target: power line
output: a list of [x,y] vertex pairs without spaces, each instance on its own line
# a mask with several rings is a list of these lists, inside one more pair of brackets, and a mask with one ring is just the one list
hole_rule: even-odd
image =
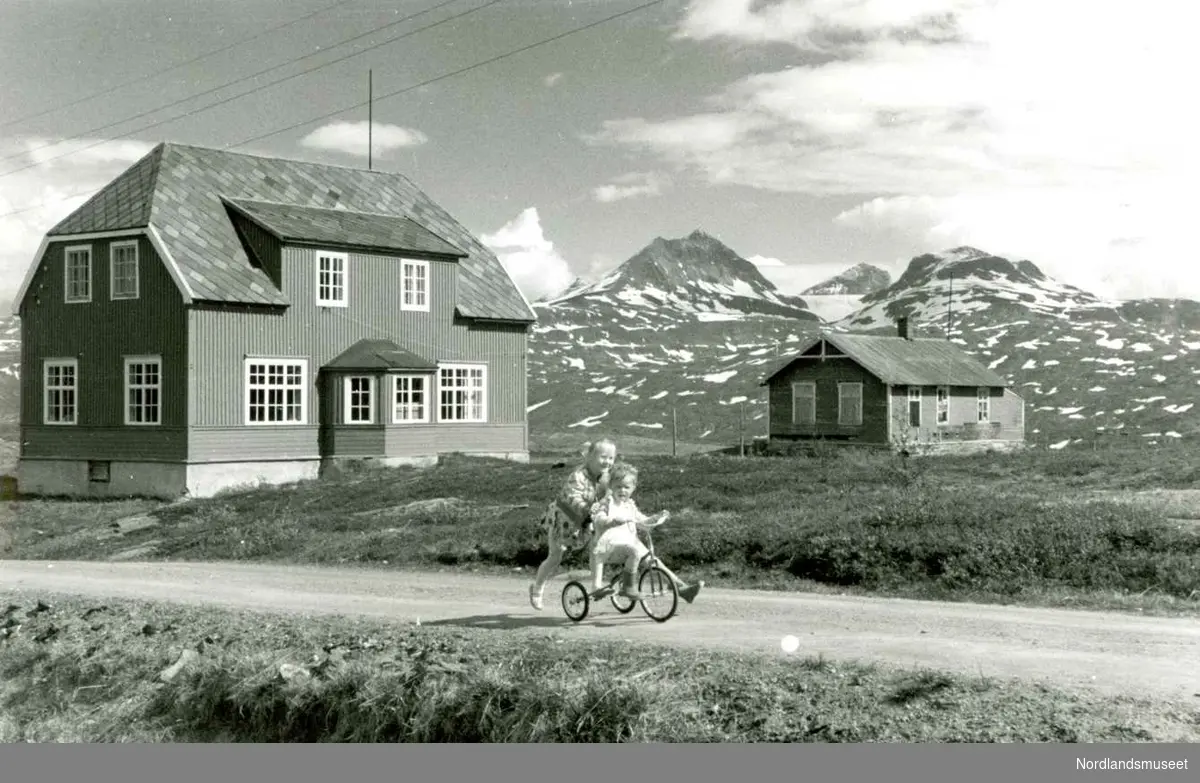
[[61,203],[75,197],[94,194],[96,190],[87,190],[83,191],[78,191],[53,200],[43,202],[5,213],[0,213],[0,219],[49,206]]
[[[652,0],[641,5],[565,32],[457,70],[409,86],[380,96],[374,100],[378,102],[478,68],[555,41],[662,3],[666,0]],[[368,102],[362,101],[310,119],[223,147],[226,150],[246,145],[291,130],[356,109],[366,106]]]
[[[396,96],[445,79],[450,78],[532,49],[587,30],[656,5],[659,5],[666,0],[652,0],[646,3],[559,34],[477,63],[380,96],[376,101]],[[340,114],[367,105],[367,100],[302,122],[226,146],[222,149],[227,150],[242,146]],[[47,202],[0,214],[0,218],[7,217],[51,205],[78,196],[94,192],[92,190],[71,194],[55,201]]]
[[[118,136],[99,140],[90,145],[12,170],[0,173],[1,177],[41,165],[48,162],[70,156],[107,142],[115,140],[192,115],[254,93],[395,42],[404,38],[480,10],[504,0],[490,0],[483,5],[444,19],[432,25],[391,38],[350,54],[210,104],[151,124],[139,127]],[[320,52],[300,57],[174,101],[126,118],[80,132],[77,136],[29,149],[0,159],[7,160],[61,144],[141,118],[252,79],[324,53]],[[443,0],[437,5],[333,45],[326,52],[356,40],[367,37],[458,1],[454,0]]]
[[166,74],[263,37],[277,31],[294,25],[337,7],[353,2],[355,0],[339,0],[339,1],[300,17],[268,29],[250,37],[239,40],[227,45],[161,70],[143,75],[93,94],[38,113],[0,123],[0,128],[6,127],[50,114],[111,93],[126,87]]

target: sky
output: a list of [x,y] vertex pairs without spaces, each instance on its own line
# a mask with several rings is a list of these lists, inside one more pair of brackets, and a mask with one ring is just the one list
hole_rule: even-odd
[[45,232],[161,140],[366,168],[367,73],[374,83],[374,168],[403,172],[495,251],[530,300],[561,289],[577,277],[594,280],[653,240],[704,229],[756,264],[784,292],[795,293],[862,261],[899,273],[911,257],[964,244],[1032,262],[1062,281],[1108,297],[1200,296],[1192,226],[1198,124],[1186,74],[1200,71],[1185,2],[1152,0],[1136,5],[1058,0],[666,0],[546,44],[518,50],[644,4],[644,0],[0,0],[0,301],[14,296]]

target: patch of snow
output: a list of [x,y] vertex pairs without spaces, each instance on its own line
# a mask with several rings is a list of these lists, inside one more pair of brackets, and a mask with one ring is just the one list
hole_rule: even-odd
[[737,369],[723,372],[711,374],[703,376],[703,380],[712,383],[722,383],[728,380],[737,374]]
[[1070,442],[1070,438],[1056,443],[1049,446],[1048,448],[1054,450],[1060,450],[1066,447]]
[[650,429],[663,429],[663,424],[659,423],[645,423],[631,422],[626,426],[634,427],[638,427]]
[[568,425],[569,428],[580,427],[594,427],[601,423],[601,420],[605,418],[610,414],[607,410],[603,413],[595,416],[591,416],[576,422]]
[[1191,409],[1194,405],[1194,403],[1188,403],[1184,405],[1168,405],[1163,408],[1164,411],[1175,414],[1184,413]]
[[649,398],[651,400],[657,400],[666,396],[670,393],[664,390],[657,393]]
[[534,411],[542,407],[551,402],[551,399],[548,399],[541,402],[528,406],[526,410],[527,413]]

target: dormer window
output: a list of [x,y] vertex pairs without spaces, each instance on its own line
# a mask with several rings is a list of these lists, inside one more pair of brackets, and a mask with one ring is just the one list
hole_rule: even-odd
[[347,307],[347,273],[348,257],[346,253],[340,253],[325,251],[318,251],[316,255],[316,275],[317,306]]
[[427,261],[409,260],[402,260],[402,289],[401,310],[408,310],[429,312],[429,265]]

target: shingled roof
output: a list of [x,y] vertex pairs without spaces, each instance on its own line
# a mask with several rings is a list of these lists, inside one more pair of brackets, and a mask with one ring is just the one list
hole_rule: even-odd
[[765,386],[773,378],[795,362],[804,353],[824,339],[885,383],[896,385],[939,385],[1009,387],[1011,382],[989,369],[955,344],[945,340],[930,338],[907,339],[902,337],[839,333],[828,333],[814,339],[775,366],[759,385]]
[[[400,248],[411,250],[440,247],[436,252],[460,255],[456,307],[463,317],[530,322],[537,316],[494,254],[406,177],[396,173],[364,170],[250,155],[163,142],[49,231],[47,237],[148,227],[157,231],[192,300],[277,305],[290,303],[265,272],[250,261],[226,210],[225,202],[257,202],[260,216],[268,210],[262,203],[284,204],[316,211],[298,210],[314,219],[313,234],[326,235],[348,229],[356,217],[330,217],[335,211],[401,218],[409,223],[375,222],[372,232],[391,235],[391,245],[423,243],[422,247]],[[289,223],[286,232],[296,237],[298,229]]]
[[404,348],[389,340],[368,338],[356,342],[321,368],[328,370],[341,370],[364,371],[433,370],[437,369],[437,364]]
[[340,209],[324,209],[242,199],[227,201],[232,207],[282,241],[287,242],[406,252],[418,252],[462,258],[468,255],[433,233],[404,217],[363,213]]

